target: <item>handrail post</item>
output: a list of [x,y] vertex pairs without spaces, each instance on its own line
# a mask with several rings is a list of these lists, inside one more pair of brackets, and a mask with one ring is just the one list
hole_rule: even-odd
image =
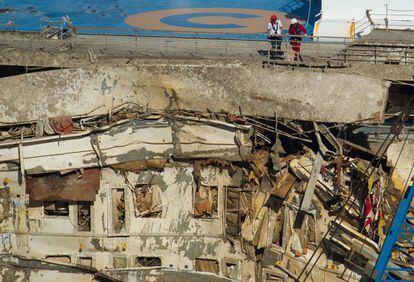
[[195,41],[196,45],[196,54],[198,54],[198,33],[197,31],[195,35],[196,39],[195,37],[196,41],[196,43]]
[[405,63],[406,67],[408,64],[408,60],[407,56],[408,50],[409,47],[408,46],[405,50]]
[[347,55],[348,51],[347,53],[348,49],[346,48],[345,47],[344,61],[345,65],[347,62]]
[[228,38],[226,37],[225,41],[225,45],[226,57],[228,57]]

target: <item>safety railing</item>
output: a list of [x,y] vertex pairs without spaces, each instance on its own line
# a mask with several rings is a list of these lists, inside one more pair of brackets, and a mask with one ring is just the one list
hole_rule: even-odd
[[[241,40],[246,41],[266,40],[267,34],[266,32],[256,33],[246,33],[211,31],[204,31],[200,32],[180,30],[150,30],[133,27],[110,27],[88,26],[81,26],[75,25],[76,33],[80,35],[88,35],[113,36],[123,36],[146,37],[157,37],[180,38],[207,39]],[[19,27],[13,22],[11,23],[0,23],[0,30],[9,31],[31,33],[35,34],[41,31],[43,24],[39,30],[20,30]],[[316,37],[310,36],[305,36],[303,37],[316,39],[323,38],[337,39],[341,41],[346,40],[350,38],[344,37],[320,36]],[[289,37],[286,28],[282,37]]]
[[371,13],[369,9],[366,12],[371,24],[375,28],[379,28],[388,30],[389,29],[400,29],[409,28],[414,29],[414,10],[403,10],[391,9],[387,3],[385,13]]
[[[67,51],[77,52],[81,50],[93,57],[111,56],[116,57],[173,58],[177,57],[194,58],[237,58],[245,60],[259,60],[268,58],[270,46],[265,33],[247,35],[243,38],[239,38],[238,35],[226,33],[190,32],[175,31],[171,32],[115,28],[100,28],[94,27],[94,31],[99,30],[102,34],[91,33],[82,33],[65,40],[49,40],[47,45],[37,32],[25,33],[21,36],[15,36],[14,32],[2,34],[1,47],[16,46],[32,50],[51,51]],[[386,50],[375,45],[371,46],[355,47],[358,42],[355,38],[345,37],[301,35],[303,41],[302,54],[313,59],[337,61],[346,63],[355,61],[364,62],[412,64],[414,47],[408,46]],[[289,44],[290,35],[282,34],[284,51],[290,51]],[[130,35],[113,35],[113,31],[128,31]],[[76,27],[80,30],[90,30],[92,27]],[[382,44],[386,44],[387,40],[381,39]],[[399,58],[399,62],[391,58]],[[389,54],[394,56],[383,56]],[[362,19],[359,24],[363,23]]]
[[[49,44],[45,45],[38,32],[25,32],[22,38],[26,38],[25,42],[20,42],[19,46],[23,48],[34,48],[41,45],[42,50],[53,49],[63,49],[66,45],[68,49],[75,50],[81,48],[91,48],[100,55],[111,54],[111,49],[115,49],[126,52],[133,56],[140,54],[159,52],[160,57],[168,57],[169,54],[177,54],[189,57],[207,56],[226,57],[237,57],[245,59],[254,58],[258,58],[258,51],[263,50],[268,50],[270,45],[267,39],[267,33],[241,34],[211,32],[201,32],[165,31],[116,28],[82,27],[77,27],[78,33],[73,37],[63,40],[51,40]],[[307,46],[314,45],[320,46],[325,45],[338,44],[342,49],[355,39],[344,37],[302,35],[303,44]],[[0,46],[6,46],[7,42],[25,41],[17,38],[14,33],[3,33]],[[285,49],[289,47],[289,39],[290,35],[286,34],[281,36],[284,43]],[[121,32],[128,33],[127,35],[120,35]],[[6,39],[8,34],[10,35],[10,39]],[[114,36],[114,31],[118,34]],[[311,49],[306,47],[307,50]]]
[[379,63],[390,64],[405,65],[409,65],[414,64],[414,48],[409,46],[405,47],[387,47],[372,45],[374,46],[366,45],[360,45],[360,46],[348,48],[338,53],[334,58],[330,59],[334,61],[353,62],[365,62],[377,64]]
[[366,16],[355,22],[355,35],[358,39],[359,38],[364,34],[366,34],[370,32],[373,28],[373,24],[368,11],[367,9],[367,16]]
[[385,13],[372,13],[372,10],[367,9],[365,13],[365,17],[355,21],[355,34],[357,38],[361,37],[362,35],[366,34],[375,29],[403,29],[405,28],[410,29],[414,29],[414,10],[402,10],[390,9],[387,4]]

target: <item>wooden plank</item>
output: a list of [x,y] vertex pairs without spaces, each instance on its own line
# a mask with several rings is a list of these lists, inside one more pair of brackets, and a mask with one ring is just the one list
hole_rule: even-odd
[[307,184],[305,194],[302,201],[301,205],[300,210],[304,211],[308,211],[310,207],[311,201],[312,196],[313,196],[317,181],[318,181],[318,177],[322,166],[323,160],[322,156],[320,152],[319,151],[316,155],[315,159],[309,179],[308,183]]
[[292,187],[295,182],[296,178],[293,176],[288,172],[285,172],[278,181],[276,185],[271,192],[271,195],[275,196],[282,199],[285,199],[286,196]]

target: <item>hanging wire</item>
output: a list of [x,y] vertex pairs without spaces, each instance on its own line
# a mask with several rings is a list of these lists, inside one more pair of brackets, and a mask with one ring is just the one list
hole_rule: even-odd
[[414,10],[406,10],[392,9],[388,9],[388,11],[401,12],[414,12]]
[[308,0],[309,4],[308,7],[308,11],[306,23],[306,29],[308,29],[310,16],[312,4],[312,0]]
[[[389,177],[390,179],[393,175],[397,165],[399,161],[405,146],[408,140],[409,136],[408,132],[406,135],[406,137],[400,150],[399,151],[396,161],[393,166],[390,173]],[[361,250],[363,249],[368,241],[368,236],[366,235],[364,235],[363,241],[361,246],[360,249]],[[387,191],[388,185],[389,182],[387,180],[387,184],[384,189],[383,194]],[[360,231],[360,233],[362,233],[364,228],[363,226]],[[352,258],[352,254],[351,254],[348,259]],[[348,280],[349,282],[350,280],[350,276]],[[382,197],[382,201],[384,198],[385,197]],[[405,191],[404,193],[401,195],[404,195]],[[344,273],[346,269],[347,268],[345,268]],[[410,171],[410,173],[409,176],[411,173]],[[405,190],[405,185],[404,188]],[[371,274],[372,276],[372,273]]]
[[[358,188],[357,193],[366,185],[374,170],[369,171],[373,165],[376,159],[381,160],[385,154],[388,148],[396,138],[398,134],[398,130],[394,132],[391,129],[386,138],[383,142],[375,155],[378,156],[380,152],[382,152],[379,158],[373,157],[370,163],[363,173],[365,175],[369,172],[368,176],[365,178],[363,183]],[[307,267],[309,266],[320,247],[321,247],[324,240],[328,235],[332,229],[334,225],[332,223],[320,241],[317,247],[308,261],[300,273],[297,279],[299,281],[302,276],[306,271]],[[341,224],[345,217],[345,213],[346,207],[351,198],[353,198],[349,207],[350,210],[357,198],[353,197],[351,192],[345,202],[342,208],[338,214],[333,221],[333,223],[337,222],[338,219],[340,219],[339,224]],[[410,113],[410,106],[414,100],[414,96],[412,96],[406,107],[406,114],[401,114],[399,119],[394,123],[394,127],[398,129],[398,125],[404,124],[405,120],[409,117]],[[320,253],[311,267],[311,268],[306,274],[304,281],[306,280],[312,271],[321,256],[322,256],[323,252]],[[406,85],[414,87],[414,85],[407,83],[398,83],[401,84]],[[393,136],[388,144],[386,143],[393,133]],[[384,145],[387,147],[383,150]]]
[[[404,184],[404,190],[402,194],[401,195],[399,203],[402,200],[409,186],[408,184],[411,179],[411,176],[413,172],[414,168],[414,161],[411,167],[410,171]],[[377,266],[378,260],[377,260],[375,264],[370,273],[370,279],[368,280],[371,280],[376,266]],[[393,220],[393,222],[395,218],[395,214]],[[392,223],[391,224],[392,226]]]

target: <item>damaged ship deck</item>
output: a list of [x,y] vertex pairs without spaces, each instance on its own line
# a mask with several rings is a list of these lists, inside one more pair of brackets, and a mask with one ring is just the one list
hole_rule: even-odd
[[[4,72],[0,81],[0,178],[3,183],[0,193],[1,262],[0,273],[4,281],[54,279],[132,281],[326,281],[357,281],[369,278],[404,189],[410,181],[414,159],[412,116],[413,103],[412,69],[404,65],[398,74],[395,65],[360,64],[339,69],[317,69],[283,66],[266,69],[256,62],[203,60],[142,60],[131,58],[100,62],[87,59],[80,65],[79,53],[72,56],[77,67],[71,67],[66,51],[55,51],[56,59],[50,67],[56,68],[61,58],[65,68],[10,75]],[[400,265],[412,265],[412,254],[396,253],[391,262]],[[30,65],[30,50],[24,50],[25,66]]]

